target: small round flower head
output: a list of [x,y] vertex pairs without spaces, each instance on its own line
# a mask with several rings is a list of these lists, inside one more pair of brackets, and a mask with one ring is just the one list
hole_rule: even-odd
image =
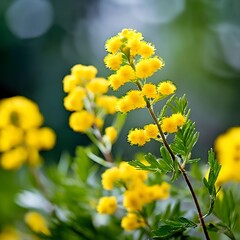
[[165,132],[170,133],[174,133],[178,131],[178,127],[180,127],[184,125],[186,121],[185,117],[180,113],[176,113],[178,114],[173,114],[173,115],[169,117],[163,118],[161,125],[161,127],[164,133]]
[[119,87],[123,86],[127,81],[125,81],[127,80],[119,76],[119,74],[113,74],[108,77],[109,83],[112,89],[115,91],[119,89]]
[[129,28],[129,29],[126,28],[122,30],[121,33],[119,33],[120,36],[127,39],[127,40],[132,39],[137,39],[141,40],[143,39],[142,34],[143,33],[138,32],[135,30]]
[[148,138],[151,138],[156,139],[159,133],[159,132],[158,128],[156,124],[149,124],[144,127],[145,133]]
[[85,80],[90,80],[94,78],[95,78],[95,77],[97,73],[97,69],[93,66],[89,65],[91,66],[86,66],[79,64],[75,65],[71,68],[71,74],[76,76],[81,82]]
[[148,98],[156,98],[157,96],[157,92],[156,85],[155,85],[151,83],[147,83],[143,85],[142,90],[142,94]]
[[116,141],[117,137],[118,134],[116,129],[112,126],[108,127],[105,129],[105,134],[109,139],[111,143],[114,143]]
[[35,232],[44,234],[45,235],[51,235],[51,234],[49,230],[45,219],[44,218],[40,213],[36,212],[30,212],[25,215],[25,221],[32,231],[33,230]]
[[143,218],[134,213],[128,213],[127,215],[122,218],[121,225],[122,228],[127,231],[131,231],[145,226],[146,225]]
[[111,38],[106,41],[105,47],[108,52],[115,54],[120,48],[122,44],[122,42],[120,36],[115,36]]
[[134,211],[141,210],[144,203],[139,190],[129,190],[124,193],[124,194],[123,206],[129,211]]
[[87,110],[83,110],[79,112],[75,112],[71,114],[69,120],[69,124],[72,129],[77,132],[81,132],[84,133],[88,131],[91,127],[94,122],[94,116],[93,114],[86,111]]
[[159,83],[159,84],[157,88],[158,93],[161,95],[167,96],[174,93],[176,89],[176,86],[170,81],[166,81]]
[[112,70],[116,70],[115,71],[119,69],[121,64],[122,64],[123,60],[122,55],[122,53],[118,52],[120,53],[114,54],[109,54],[104,58],[104,62],[107,67]]
[[136,38],[132,38],[134,39],[130,39],[128,42],[127,46],[130,50],[130,55],[132,56],[136,56],[138,54],[141,47],[141,43],[140,39]]
[[117,207],[117,201],[115,197],[113,196],[109,196],[111,197],[104,197],[100,198],[99,202],[97,206],[97,209],[98,213],[103,214],[112,214],[116,211]]
[[143,59],[139,61],[136,65],[136,76],[139,78],[144,79],[149,77],[153,75],[154,72],[152,70],[149,64],[149,60],[147,59]]
[[74,75],[68,75],[64,77],[63,82],[63,89],[65,93],[67,93],[71,91],[79,84],[80,84],[80,82],[79,78],[78,78]]
[[113,96],[102,95],[100,96],[96,99],[96,105],[101,108],[103,108],[106,112],[106,113],[110,114],[114,114],[116,111],[117,97]]
[[164,61],[160,58],[158,57],[152,57],[154,58],[149,58],[149,62],[150,66],[152,72],[156,72],[158,70],[162,69],[165,65]]
[[135,72],[132,67],[128,65],[125,65],[121,67],[117,72],[118,77],[123,81],[121,82],[128,82],[135,79],[136,78],[135,73]]
[[87,83],[86,87],[88,91],[90,91],[95,94],[103,94],[107,92],[108,90],[108,85],[109,85],[107,80],[103,78],[95,78],[93,79],[89,82]]
[[144,130],[143,129],[139,129],[135,128],[137,129],[131,130],[130,131],[128,135],[128,141],[129,141],[131,145],[137,145],[141,146],[145,145],[145,143],[149,141],[149,139],[146,134]]
[[97,128],[101,129],[103,127],[104,121],[103,119],[99,117],[95,117],[94,121],[94,125],[95,124]]
[[134,109],[135,109],[135,107],[133,103],[129,98],[128,96],[125,96],[120,99],[118,99],[116,106],[116,110],[122,112],[122,113],[126,113]]
[[127,97],[131,103],[134,107],[133,109],[138,108],[142,108],[146,107],[146,101],[144,99],[142,92],[138,90],[132,90],[127,93]]
[[10,150],[3,153],[0,158],[0,162],[2,167],[3,168],[7,170],[11,170],[18,169],[25,163],[28,157],[28,153],[26,149],[27,148],[21,147],[23,146],[19,146],[15,148]]
[[138,49],[138,54],[140,54],[143,58],[147,58],[152,56],[155,52],[155,50],[154,46],[153,46],[149,43],[142,41],[141,44],[139,51]]
[[83,98],[84,98],[86,94],[85,90],[81,87],[77,87],[69,93],[64,99],[64,106],[67,110],[72,111],[79,111],[83,109]]
[[114,184],[117,180],[118,178],[119,180],[119,169],[117,167],[113,167],[111,168],[106,170],[102,175],[102,185],[105,190],[112,190],[114,188]]

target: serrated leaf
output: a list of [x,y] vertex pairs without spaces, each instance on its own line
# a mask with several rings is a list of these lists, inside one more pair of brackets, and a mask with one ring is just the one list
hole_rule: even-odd
[[146,161],[150,164],[148,165],[146,165],[141,162],[142,161],[137,160],[133,160],[127,163],[131,164],[130,165],[135,167],[136,169],[149,171],[158,172],[162,172],[161,166],[156,158],[150,153],[148,153],[145,157]]
[[232,240],[236,240],[236,239],[230,228],[223,223],[217,223],[215,224],[211,223],[207,225],[207,229],[210,231],[221,233],[225,234],[227,236]]
[[181,217],[175,220],[168,220],[162,221],[166,224],[161,226],[156,230],[152,231],[153,234],[153,238],[164,239],[168,239],[176,234],[184,231],[189,228],[195,228],[197,225],[193,222],[183,217]]

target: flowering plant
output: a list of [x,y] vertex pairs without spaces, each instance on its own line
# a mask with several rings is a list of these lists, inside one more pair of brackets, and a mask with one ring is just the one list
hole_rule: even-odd
[[[145,41],[141,33],[131,29],[123,29],[120,33],[106,41],[106,49],[108,53],[104,60],[105,66],[114,72],[107,79],[97,76],[97,70],[94,66],[76,65],[72,67],[70,74],[63,78],[63,90],[67,95],[64,99],[64,107],[70,112],[69,124],[73,131],[88,135],[92,144],[85,147],[80,146],[76,148],[76,156],[72,158],[64,153],[57,165],[40,168],[41,159],[38,151],[52,148],[55,141],[55,133],[47,127],[40,128],[43,121],[37,106],[29,100],[22,97],[17,97],[3,100],[0,105],[0,135],[1,167],[8,170],[19,169],[24,163],[28,164],[26,174],[30,176],[33,182],[28,191],[23,191],[17,195],[17,203],[24,211],[25,226],[16,221],[17,231],[2,228],[0,239],[20,239],[24,236],[37,236],[41,239],[117,239],[221,239],[224,235],[231,239],[237,239],[240,235],[239,221],[240,213],[240,198],[237,193],[235,184],[224,184],[231,181],[239,182],[239,175],[234,168],[239,169],[240,147],[240,131],[237,126],[217,138],[215,145],[218,161],[212,148],[208,153],[208,171],[201,168],[200,159],[192,156],[192,150],[197,142],[199,135],[191,119],[186,96],[178,97],[175,93],[177,89],[174,83],[169,80],[162,81],[156,84],[150,80],[154,73],[164,67],[164,61],[156,55],[154,45]],[[112,147],[117,139],[128,113],[137,109],[149,112],[150,121],[144,126],[134,128],[129,131],[127,139],[130,144],[141,147],[154,141],[159,143],[160,153],[156,156],[151,153],[137,155],[133,161],[112,156]],[[128,82],[132,88],[119,98],[107,94],[109,86],[115,91]],[[24,201],[28,195],[37,200],[34,204]]]

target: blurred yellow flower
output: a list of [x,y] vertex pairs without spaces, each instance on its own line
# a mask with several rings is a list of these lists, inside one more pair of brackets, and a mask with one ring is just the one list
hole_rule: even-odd
[[122,218],[121,225],[122,228],[128,231],[130,231],[134,230],[138,228],[144,227],[146,224],[143,218],[134,213],[128,213],[127,215]]
[[117,207],[117,202],[116,197],[112,196],[108,197],[103,197],[99,199],[99,202],[97,206],[97,211],[101,214],[112,214],[116,211]]

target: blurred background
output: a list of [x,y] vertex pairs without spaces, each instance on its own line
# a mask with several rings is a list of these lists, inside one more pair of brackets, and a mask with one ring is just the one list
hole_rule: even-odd
[[[196,155],[206,158],[207,150],[212,146],[216,136],[225,131],[228,127],[240,124],[239,92],[240,88],[240,0],[221,0],[215,1],[199,0],[70,0],[0,0],[0,7],[0,97],[4,98],[16,95],[23,95],[37,102],[45,118],[45,125],[52,127],[56,131],[58,139],[56,148],[45,156],[57,162],[63,150],[73,154],[76,145],[83,144],[88,144],[88,139],[82,135],[74,133],[68,125],[68,118],[69,114],[63,107],[63,99],[65,95],[62,89],[62,78],[69,73],[71,67],[77,63],[95,65],[99,70],[98,76],[107,77],[110,73],[103,64],[103,58],[106,54],[104,47],[106,39],[118,33],[123,28],[133,28],[143,33],[145,40],[155,44],[158,55],[165,59],[166,67],[152,78],[156,82],[163,80],[170,79],[177,85],[177,92],[179,96],[185,93],[189,100],[189,104],[192,109],[191,114],[200,133],[200,139],[196,149]],[[131,160],[134,154],[138,148],[132,147],[125,141],[128,130],[133,127],[139,127],[151,120],[143,109],[129,114],[126,126],[114,148],[115,154],[122,155],[125,160]],[[158,144],[148,144],[144,150],[158,153],[159,149]]]

